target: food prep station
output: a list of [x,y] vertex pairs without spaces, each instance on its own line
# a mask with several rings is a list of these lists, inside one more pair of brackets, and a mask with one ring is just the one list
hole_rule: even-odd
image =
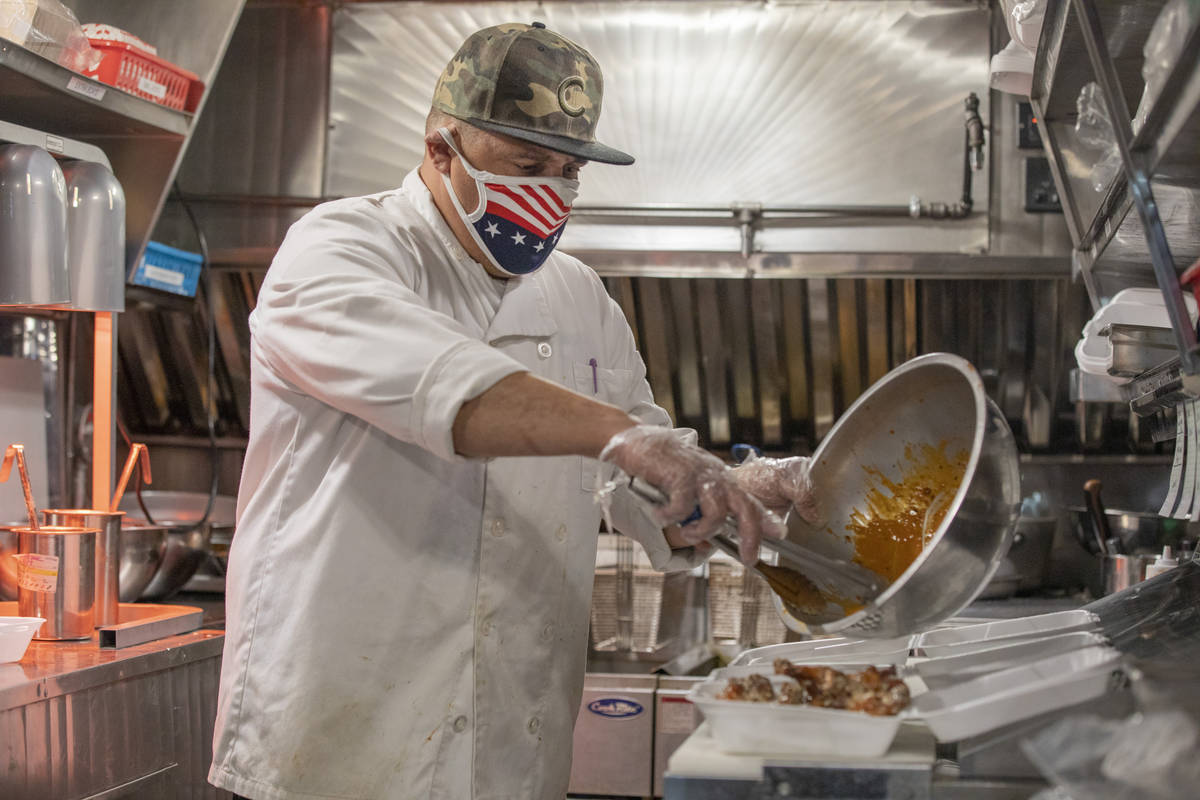
[[[587,40],[597,53],[630,53],[639,79],[611,70],[610,95],[671,85],[682,140],[674,149],[650,142],[638,161],[663,165],[633,195],[604,179],[575,213],[564,246],[596,269],[633,327],[657,401],[721,457],[743,440],[772,455],[875,451],[890,427],[905,441],[935,442],[966,417],[1013,452],[972,461],[967,485],[948,514],[939,546],[899,581],[905,594],[815,616],[787,608],[762,578],[723,554],[689,572],[658,574],[630,540],[601,532],[593,586],[588,667],[576,730],[570,796],[704,800],[786,798],[1028,798],[1052,784],[1084,793],[1115,775],[1148,786],[1177,786],[1170,762],[1143,773],[1110,744],[1118,725],[1200,715],[1194,691],[1200,658],[1200,564],[1192,560],[1198,528],[1184,514],[1200,501],[1200,470],[1187,470],[1198,434],[1195,338],[1176,274],[1200,255],[1195,230],[1200,17],[1175,2],[1045,0],[1043,21],[1013,30],[1013,2],[851,0],[838,8],[847,48],[829,48],[836,22],[825,4],[538,4],[552,26]],[[124,191],[124,229],[83,246],[90,254],[117,243],[118,296],[0,307],[0,446],[26,438],[34,494],[55,508],[104,507],[136,442],[153,454],[154,483],[136,473],[121,501],[118,615],[84,641],[18,641],[34,631],[0,626],[0,652],[21,643],[22,655],[0,663],[0,795],[26,798],[229,797],[205,783],[223,638],[223,581],[249,413],[248,316],[265,269],[288,226],[319,201],[394,186],[415,159],[424,116],[390,111],[418,102],[360,69],[368,62],[411,76],[437,75],[428,33],[529,15],[522,3],[325,3],[225,0],[146,11],[128,0],[63,0],[159,44],[196,82],[176,109],[72,73],[48,53],[0,39],[0,141],[96,165]],[[773,658],[843,670],[894,666],[913,696],[897,717],[717,699],[730,676],[773,674]],[[929,400],[942,414],[917,413],[926,377],[871,395],[882,379],[924,353],[969,360],[974,383]],[[988,89],[988,55],[1026,34],[1034,41],[1028,97]],[[1118,124],[1103,149],[1079,133],[1077,99],[1098,95],[1140,127]],[[794,116],[820,106],[823,124],[749,128],[754,114],[731,115],[722,131],[698,113],[725,104]],[[16,619],[18,534],[0,525],[0,618]],[[745,140],[786,169],[748,176],[752,203],[725,195]],[[868,492],[859,461],[824,473],[827,502],[849,510]],[[193,260],[175,276],[190,292],[144,280],[149,254]],[[663,43],[703,80],[677,84],[648,53]],[[707,59],[716,35],[739,66],[736,89]],[[853,552],[793,522],[790,535],[839,559]],[[0,483],[0,522],[20,523],[19,487]],[[1165,544],[1186,551],[1178,566],[1147,579],[1147,567]],[[611,117],[610,137],[640,138],[636,114]],[[1079,770],[1065,768],[1064,738],[1092,745]],[[698,149],[720,182],[688,183]],[[1128,286],[1153,287],[1123,308],[1102,303]],[[395,33],[387,42],[362,33],[382,25]]]

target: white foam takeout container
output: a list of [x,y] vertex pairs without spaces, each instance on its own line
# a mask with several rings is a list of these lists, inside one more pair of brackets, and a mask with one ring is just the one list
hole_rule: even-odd
[[1006,640],[992,643],[992,646],[968,652],[913,661],[909,666],[930,690],[935,690],[980,677],[988,673],[1001,671],[1053,656],[1075,651],[1087,647],[1107,644],[1107,640],[1097,633],[1079,631],[1032,639]]
[[1079,609],[1013,619],[940,629],[921,634],[915,647],[929,657],[957,655],[992,648],[998,645],[1041,638],[1056,634],[1094,629],[1098,626],[1099,619],[1094,613]]
[[797,664],[812,665],[892,665],[899,666],[904,664],[916,637],[906,636],[887,639],[857,639],[846,637],[831,637],[770,645],[746,650],[741,653],[730,663],[728,667],[757,666],[770,668],[776,658],[783,658]]
[[1112,672],[1118,665],[1120,654],[1111,647],[1091,646],[990,673],[937,690],[932,690],[914,698],[915,715],[926,723],[940,742],[958,741],[999,729],[1007,725],[1102,696],[1108,689]]
[[18,617],[0,616],[0,663],[7,663],[19,661],[23,656],[32,638],[46,620],[42,618],[34,617]]
[[[717,695],[728,685],[725,677],[714,676],[692,687],[687,698],[702,712],[709,723],[718,748],[726,753],[741,754],[777,754],[795,756],[814,756],[833,755],[850,758],[874,758],[884,755],[889,749],[902,722],[912,717],[909,709],[894,716],[874,716],[861,712],[768,702],[757,702],[718,699]],[[794,681],[785,675],[767,675],[777,694],[783,685]]]

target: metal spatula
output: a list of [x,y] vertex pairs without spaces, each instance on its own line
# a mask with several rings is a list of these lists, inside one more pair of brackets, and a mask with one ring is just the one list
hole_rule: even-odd
[[[763,537],[761,546],[774,550],[785,561],[777,568],[759,561],[756,566],[768,567],[768,571],[783,570],[797,572],[812,581],[825,593],[841,599],[865,603],[877,596],[886,585],[886,581],[876,573],[860,565],[820,554],[802,545],[783,539]],[[636,496],[653,505],[663,505],[666,501],[666,495],[656,487],[637,478],[631,478],[629,488]],[[714,543],[737,557],[737,542],[726,534],[719,534],[713,538]],[[784,583],[786,577],[777,572],[775,582],[761,568],[759,570],[782,598],[788,600],[776,587],[776,582]],[[729,518],[726,523],[728,530],[736,530],[736,520]],[[686,522],[699,517],[698,510]],[[802,608],[801,603],[792,603]]]

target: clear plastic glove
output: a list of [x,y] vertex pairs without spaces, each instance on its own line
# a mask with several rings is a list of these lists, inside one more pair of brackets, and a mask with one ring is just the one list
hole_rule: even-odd
[[734,476],[740,486],[760,501],[768,509],[784,519],[793,508],[806,521],[814,524],[818,522],[819,511],[815,499],[809,474],[811,459],[804,457],[772,458],[751,454],[741,465],[733,469]]
[[659,524],[667,526],[688,518],[699,505],[702,517],[680,527],[681,538],[690,543],[700,543],[721,532],[728,516],[736,519],[740,554],[744,563],[751,564],[758,558],[759,545],[763,534],[780,538],[787,532],[782,520],[738,484],[733,470],[707,451],[682,443],[670,429],[655,426],[639,425],[622,431],[611,438],[600,454],[600,460],[614,464],[628,475],[642,479],[657,488],[667,496],[667,502],[655,510]]

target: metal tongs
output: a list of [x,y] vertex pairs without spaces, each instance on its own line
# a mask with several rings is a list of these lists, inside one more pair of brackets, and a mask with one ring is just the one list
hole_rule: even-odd
[[[858,564],[826,556],[794,542],[763,536],[761,545],[776,552],[785,561],[780,566],[803,575],[818,585],[824,593],[841,599],[865,604],[878,595],[886,583],[878,574]],[[641,499],[657,507],[666,503],[666,495],[656,487],[638,478],[630,478],[629,489]],[[712,537],[711,542],[739,561],[738,543],[723,532]],[[751,566],[766,578],[776,592],[782,595],[777,586],[779,568],[760,561]],[[736,520],[731,517],[726,520],[726,530],[736,530]],[[698,518],[700,514],[698,509],[683,524]]]

